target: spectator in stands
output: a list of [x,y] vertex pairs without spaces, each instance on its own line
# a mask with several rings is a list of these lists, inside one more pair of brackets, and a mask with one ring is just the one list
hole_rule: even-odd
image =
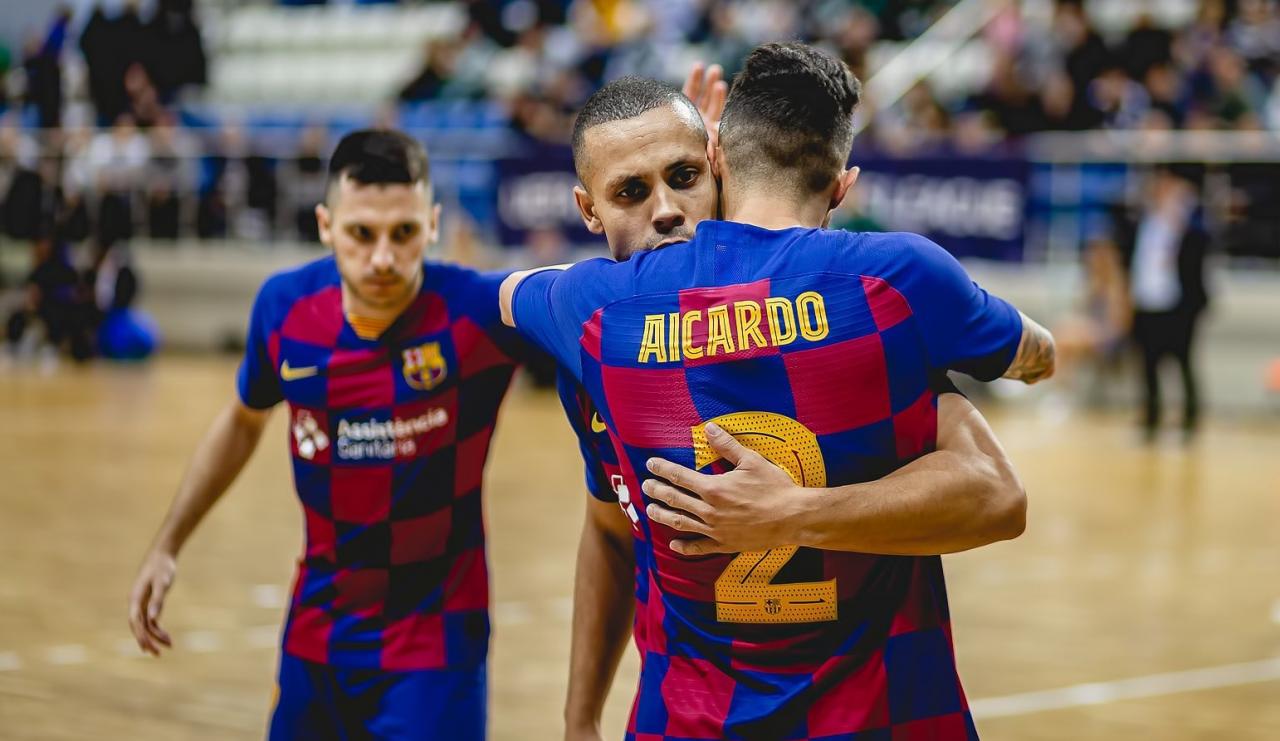
[[1173,35],[1167,30],[1156,27],[1150,13],[1143,12],[1139,17],[1135,25],[1128,34],[1120,48],[1119,55],[1123,62],[1125,70],[1129,77],[1135,80],[1142,80],[1153,66],[1169,62],[1172,58]]
[[1204,226],[1196,180],[1198,174],[1193,168],[1162,166],[1150,174],[1147,192],[1138,208],[1118,221],[1117,244],[1126,261],[1133,308],[1133,335],[1141,354],[1143,394],[1143,429],[1147,441],[1155,440],[1161,416],[1159,365],[1165,357],[1173,356],[1182,373],[1184,410],[1181,424],[1185,439],[1190,439],[1198,428],[1200,401],[1193,361],[1196,330],[1200,316],[1209,303],[1204,277],[1204,263],[1210,240]]
[[197,232],[202,238],[232,236],[246,240],[264,241],[272,237],[277,206],[277,183],[273,161],[253,151],[252,142],[242,127],[234,123],[228,123],[222,128],[216,153],[205,159],[205,172],[197,217]]
[[192,0],[158,0],[156,11],[146,27],[151,55],[146,68],[162,102],[171,102],[182,89],[189,86],[204,86],[207,81],[207,62],[201,34],[196,19]]
[[77,361],[87,360],[94,354],[90,328],[86,318],[84,292],[76,270],[71,264],[66,243],[55,232],[52,215],[41,217],[37,236],[32,242],[32,269],[25,282],[25,291],[21,306],[10,315],[6,327],[6,337],[12,349],[23,355],[35,346],[28,331],[37,324],[43,329],[45,342],[56,349],[67,349]]
[[324,201],[327,178],[325,153],[328,149],[328,133],[323,126],[309,126],[301,135],[297,152],[288,166],[291,172],[284,182],[289,184],[288,199],[289,214],[292,214],[298,240],[303,243],[318,244],[319,237],[318,226],[315,215],[315,204]]
[[953,122],[952,144],[956,152],[963,155],[983,156],[1006,145],[1007,140],[996,123],[994,117],[990,112],[975,106],[969,105],[956,112],[952,117]]
[[194,192],[196,184],[195,167],[198,150],[196,142],[178,126],[171,114],[165,114],[149,132],[150,156],[143,182],[146,192],[148,232],[152,239],[176,239],[181,232],[183,220],[183,197]]
[[9,94],[8,87],[5,83],[12,63],[12,59],[10,51],[6,44],[0,39],[0,114],[4,113],[8,110],[9,100]]
[[1093,27],[1080,2],[1067,0],[1057,4],[1053,24],[1053,30],[1059,45],[1063,67],[1072,82],[1076,97],[1085,99],[1091,82],[1103,72],[1111,62],[1111,55],[1104,41]]
[[155,125],[165,114],[158,92],[153,84],[145,66],[140,63],[134,63],[125,71],[124,85],[127,101],[127,112],[136,125],[144,129]]
[[917,37],[935,21],[943,9],[939,3],[922,0],[880,0],[868,4],[872,7],[878,7],[880,20],[885,38],[896,40],[912,39]]
[[1280,69],[1280,8],[1274,0],[1240,0],[1238,15],[1227,28],[1226,36],[1229,46],[1240,55],[1251,71],[1264,79],[1272,78]]
[[1082,131],[1098,127],[1102,120],[1102,115],[1084,99],[1077,96],[1070,78],[1064,71],[1056,70],[1051,72],[1041,87],[1039,96],[1038,107],[1041,118],[1036,128],[1040,130],[1055,131]]
[[422,101],[445,97],[444,93],[453,77],[460,48],[458,43],[448,39],[434,39],[427,42],[425,49],[423,66],[418,75],[401,89],[398,98],[403,101]]
[[[997,126],[1009,136],[1021,137],[1042,127],[1043,117],[1040,102],[1018,70],[1016,57],[1006,54],[998,54],[994,60],[991,80],[986,91],[974,99],[977,105],[991,112]],[[1074,95],[1069,99],[1074,100]]]
[[133,237],[133,219],[134,196],[139,190],[150,158],[149,140],[138,130],[129,114],[121,114],[111,129],[95,135],[87,150],[88,178],[99,197],[96,222],[97,239],[102,243],[110,244]]
[[1175,128],[1181,128],[1185,119],[1187,103],[1187,95],[1177,69],[1170,63],[1166,61],[1151,65],[1143,76],[1145,87],[1150,99],[1151,108],[1164,114]]
[[[830,24],[830,38],[836,45],[843,60],[860,80],[867,80],[867,54],[879,35],[879,23],[873,14],[864,7],[856,5],[847,9],[832,10],[832,16],[823,25]],[[747,54],[740,53],[736,55],[733,67],[722,65],[727,70],[735,68]]]
[[118,16],[109,19],[99,2],[96,6],[79,40],[89,73],[90,92],[98,115],[99,124],[108,125],[129,109],[129,102],[125,87],[125,73],[133,65],[147,61],[150,51],[143,23],[139,15],[137,0],[127,0]]
[[33,240],[38,234],[40,208],[42,201],[43,183],[38,173],[39,149],[37,142],[30,136],[20,130],[13,115],[7,115],[0,123],[0,199],[0,224],[5,235],[18,240]]
[[1273,85],[1264,114],[1267,127],[1272,130],[1280,130],[1280,75],[1277,75],[1276,79]]
[[68,7],[62,6],[57,9],[52,25],[44,38],[33,37],[29,40],[23,64],[26,75],[26,102],[35,108],[37,115],[37,125],[44,129],[60,126],[63,100],[61,57],[72,15]]
[[1195,21],[1180,32],[1174,40],[1173,53],[1178,67],[1184,70],[1198,70],[1205,66],[1210,51],[1222,42],[1227,14],[1224,0],[1200,0]]
[[1210,52],[1209,69],[1213,87],[1205,103],[1209,112],[1226,125],[1233,127],[1247,114],[1260,115],[1265,107],[1267,92],[1256,77],[1249,73],[1244,59],[1227,47],[1217,47]]
[[936,150],[948,142],[950,135],[950,114],[939,104],[927,82],[921,81],[912,87],[898,103],[880,112],[881,123],[874,129],[874,137],[878,144],[890,152],[901,154],[922,150]]
[[1104,128],[1121,129],[1137,129],[1144,119],[1150,107],[1150,97],[1142,86],[1128,76],[1124,69],[1117,61],[1106,68],[1090,85],[1088,91],[1088,99],[1091,106],[1101,114],[1101,124]]

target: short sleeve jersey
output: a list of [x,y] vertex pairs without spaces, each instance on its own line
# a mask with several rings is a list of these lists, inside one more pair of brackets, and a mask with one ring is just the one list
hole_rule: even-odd
[[[948,253],[922,237],[908,234],[863,234],[800,228],[773,231],[727,222],[702,222],[692,242],[637,256],[625,263],[596,260],[527,277],[514,294],[514,321],[525,336],[552,353],[591,397],[616,450],[623,486],[640,501],[646,459],[657,455],[708,473],[727,469],[706,444],[703,425],[712,420],[808,486],[834,486],[877,479],[936,447],[938,390],[942,374],[953,368],[986,380],[1001,376],[1014,358],[1023,327],[1016,309],[978,287]],[[668,547],[677,533],[647,519],[643,500],[635,503],[633,520],[637,562],[635,637],[642,659],[640,684],[627,734],[634,739],[845,738],[865,732],[965,739],[974,729],[955,667],[941,559],[890,557],[792,547],[760,552],[685,558]]]
[[563,408],[576,437],[584,465],[585,485],[589,494],[596,499],[605,502],[618,502],[618,490],[622,482],[618,460],[605,426],[588,393],[566,371],[562,370],[557,374],[557,392]]
[[297,576],[283,642],[286,653],[314,662],[346,667],[404,670],[471,667],[485,661],[489,637],[488,584],[481,502],[482,475],[498,410],[512,377],[522,344],[514,332],[502,326],[496,306],[502,276],[428,262],[418,297],[378,339],[361,339],[343,314],[341,280],[332,256],[272,277],[262,286],[253,308],[246,353],[238,374],[239,397],[249,407],[268,408],[284,400],[289,406],[288,434],[295,485],[304,513],[306,543]]

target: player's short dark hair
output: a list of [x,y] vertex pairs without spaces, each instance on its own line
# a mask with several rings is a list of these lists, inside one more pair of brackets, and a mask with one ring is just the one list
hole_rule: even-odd
[[720,125],[720,141],[727,163],[737,177],[761,178],[804,195],[824,191],[846,165],[853,139],[852,115],[860,100],[861,84],[845,63],[809,45],[792,42],[763,44],[751,52],[731,86]]
[[419,183],[430,184],[429,160],[425,149],[419,141],[400,131],[380,129],[367,129],[349,133],[340,140],[330,160],[328,174],[331,186],[343,177],[348,177],[362,185],[411,184]]
[[608,83],[590,96],[575,119],[572,135],[572,145],[576,172],[581,181],[586,184],[584,173],[585,160],[583,145],[587,131],[599,125],[634,118],[664,105],[687,106],[692,115],[691,120],[705,139],[706,130],[696,106],[677,88],[667,83],[652,79],[633,76],[626,76]]

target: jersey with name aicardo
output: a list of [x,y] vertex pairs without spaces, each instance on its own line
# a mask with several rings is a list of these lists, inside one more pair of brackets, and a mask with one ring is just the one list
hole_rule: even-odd
[[627,733],[632,739],[843,739],[859,733],[962,739],[975,733],[955,666],[941,561],[938,557],[892,557],[791,547],[751,553],[685,558],[669,549],[677,533],[647,519],[641,485],[647,459],[657,455],[708,473],[727,469],[707,444],[703,425],[711,420],[812,488],[877,480],[936,446],[936,389],[949,368],[990,380],[1008,369],[1022,334],[1017,310],[976,286],[952,256],[922,237],[908,234],[865,234],[798,228],[775,231],[724,222],[702,222],[692,242],[637,256],[624,264],[595,259],[562,271],[537,272],[522,282],[514,297],[514,316],[520,332],[551,353],[589,393],[611,438],[634,525],[637,566],[635,638],[642,657],[640,685]]
[[327,257],[269,278],[260,291],[253,309],[247,351],[237,379],[241,400],[250,407],[267,408],[286,400],[289,408],[288,432],[295,486],[304,511],[306,545],[300,562],[283,643],[286,653],[314,662],[345,667],[408,670],[473,667],[485,661],[489,636],[488,585],[481,501],[482,474],[498,409],[510,382],[522,342],[501,321],[496,307],[502,275],[488,275],[453,266],[425,263],[423,284],[414,302],[376,339],[365,339],[344,315],[341,282],[334,258]]

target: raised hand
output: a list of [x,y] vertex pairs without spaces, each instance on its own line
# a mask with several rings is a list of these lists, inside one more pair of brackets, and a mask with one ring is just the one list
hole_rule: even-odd
[[713,64],[709,67],[698,61],[691,70],[681,91],[695,104],[702,117],[712,145],[718,142],[718,128],[728,92],[728,85],[723,79],[723,68],[717,64]]

